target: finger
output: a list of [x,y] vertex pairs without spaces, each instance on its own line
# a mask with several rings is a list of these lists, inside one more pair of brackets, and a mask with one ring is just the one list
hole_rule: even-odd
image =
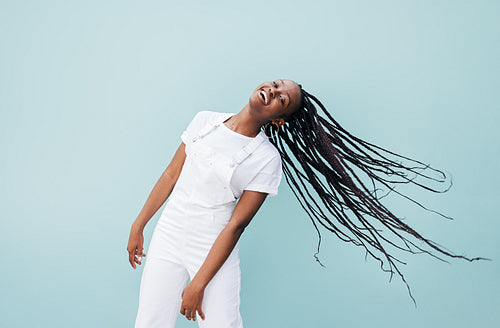
[[135,270],[136,267],[134,261],[135,256],[134,255],[131,251],[129,254],[129,261],[131,265]]
[[196,309],[194,309],[193,311],[192,309],[190,316],[191,320],[195,321],[196,317]]
[[205,316],[202,310],[201,311],[201,307],[199,308],[198,309],[198,313],[203,320],[205,320]]
[[184,315],[185,313],[185,306],[183,302],[181,305],[180,312],[180,314]]
[[136,253],[134,256],[133,254],[134,262],[138,263],[137,262],[137,257],[140,256]]

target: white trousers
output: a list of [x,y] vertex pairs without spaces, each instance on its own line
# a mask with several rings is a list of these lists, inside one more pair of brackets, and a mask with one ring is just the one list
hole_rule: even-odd
[[[187,320],[180,312],[182,291],[194,277],[203,263],[217,237],[229,220],[231,214],[227,210],[193,213],[188,213],[184,210],[180,211],[171,204],[167,204],[156,226],[145,259],[140,288],[138,313],[136,317],[135,328],[174,328],[177,320],[178,316]],[[202,304],[202,310],[205,315],[205,321],[196,313],[199,328],[243,328],[242,319],[239,311],[240,303],[241,274],[238,255],[239,247],[238,242],[230,255],[222,266],[205,288]]]

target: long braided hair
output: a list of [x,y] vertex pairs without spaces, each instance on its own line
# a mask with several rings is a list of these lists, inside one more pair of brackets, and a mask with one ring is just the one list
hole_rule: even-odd
[[[368,254],[379,261],[382,270],[391,273],[389,283],[394,273],[393,267],[407,286],[408,292],[416,307],[416,302],[411,294],[410,287],[394,261],[406,264],[388,253],[384,247],[388,244],[412,254],[426,253],[442,261],[450,263],[434,254],[432,250],[450,257],[465,259],[469,261],[490,259],[479,257],[471,258],[453,254],[438,244],[424,237],[405,223],[382,204],[380,200],[392,191],[426,209],[436,213],[448,219],[452,218],[431,210],[395,189],[395,183],[411,183],[430,191],[438,193],[446,192],[453,185],[442,191],[437,190],[415,180],[418,176],[441,183],[447,181],[445,173],[421,162],[395,153],[365,141],[349,133],[335,120],[317,98],[303,89],[301,84],[295,82],[301,90],[301,102],[298,109],[284,118],[286,124],[276,133],[272,124],[268,124],[263,131],[271,130],[270,135],[278,135],[269,140],[281,154],[286,181],[310,218],[319,238],[317,250],[314,256],[319,264],[324,267],[317,257],[321,242],[321,234],[318,228],[318,223],[342,240],[366,248],[365,259]],[[373,189],[369,189],[352,169],[360,170],[369,177]],[[396,240],[396,243],[382,234],[382,230],[376,228],[375,224],[384,226]],[[418,164],[417,166],[405,166],[402,162],[390,159],[390,155]],[[383,184],[389,190],[385,195],[377,196],[378,188],[375,183]],[[432,177],[421,172],[429,169],[442,175],[442,179]],[[415,244],[410,239],[418,241],[422,244],[427,245],[430,251]],[[320,107],[327,118],[320,116],[313,101]],[[305,182],[312,186],[318,197],[314,197]],[[320,203],[336,220],[332,220],[321,207]],[[302,171],[295,164],[290,155],[293,154]],[[384,268],[384,258],[389,264],[389,270]],[[347,216],[347,209],[353,214]],[[408,173],[416,174],[408,178]],[[321,175],[325,181],[320,180]]]

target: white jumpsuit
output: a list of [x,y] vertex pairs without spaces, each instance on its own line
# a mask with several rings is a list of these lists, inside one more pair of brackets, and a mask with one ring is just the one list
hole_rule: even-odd
[[[194,136],[190,136],[185,146],[186,158],[180,175],[166,203],[163,211],[154,230],[145,261],[141,280],[138,311],[134,328],[174,328],[180,312],[181,300],[181,293],[188,283],[188,279],[192,280],[203,263],[217,237],[229,221],[237,201],[230,187],[231,178],[236,167],[260,145],[267,138],[262,131],[231,158],[217,152],[203,141],[203,137],[233,114],[229,113],[216,120],[208,123]],[[240,310],[240,280],[241,274],[238,255],[239,243],[237,243],[228,258],[205,288],[202,304],[202,310],[205,315],[205,321],[196,313],[199,328],[243,328]]]

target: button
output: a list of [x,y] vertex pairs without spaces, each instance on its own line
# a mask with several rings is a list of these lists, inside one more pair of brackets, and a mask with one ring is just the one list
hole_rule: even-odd
[[227,189],[226,185],[224,188],[225,189]]

